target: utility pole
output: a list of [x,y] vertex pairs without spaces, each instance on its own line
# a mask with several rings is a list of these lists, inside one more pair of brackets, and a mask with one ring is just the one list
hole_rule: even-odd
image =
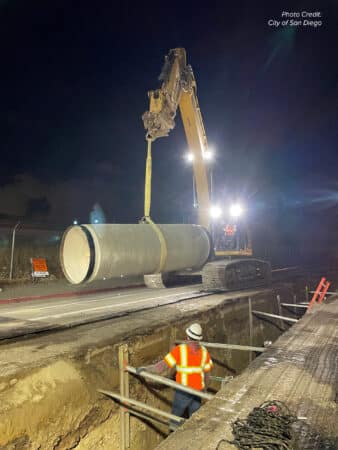
[[16,231],[20,224],[20,221],[18,221],[14,227],[13,230],[12,235],[11,254],[10,266],[9,279],[12,280],[13,270],[14,251],[15,247],[15,241]]

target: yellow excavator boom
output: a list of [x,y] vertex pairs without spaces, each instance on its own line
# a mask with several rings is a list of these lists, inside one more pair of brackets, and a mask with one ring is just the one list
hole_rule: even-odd
[[[186,53],[184,48],[177,48],[169,51],[159,79],[163,82],[160,88],[148,93],[150,102],[149,109],[142,116],[145,128],[147,131],[146,136],[147,140],[152,142],[161,137],[168,136],[169,132],[175,127],[175,117],[179,107],[189,148],[193,158],[193,167],[198,203],[199,224],[209,229],[209,221],[210,199],[207,169],[204,161],[203,154],[208,151],[208,147],[206,135],[196,93],[196,83],[191,66],[186,64]],[[146,195],[148,206],[150,201],[148,195]],[[146,182],[149,186],[149,177],[146,177]]]

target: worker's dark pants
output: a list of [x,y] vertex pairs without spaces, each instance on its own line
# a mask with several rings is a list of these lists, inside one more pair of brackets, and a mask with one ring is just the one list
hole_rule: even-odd
[[[187,393],[176,389],[175,393],[172,408],[172,414],[181,417],[182,417],[187,409],[188,417],[189,417],[196,411],[200,408],[201,404],[201,398],[192,394]],[[174,431],[183,422],[177,422],[174,420],[170,420],[170,424],[169,426],[170,430]]]

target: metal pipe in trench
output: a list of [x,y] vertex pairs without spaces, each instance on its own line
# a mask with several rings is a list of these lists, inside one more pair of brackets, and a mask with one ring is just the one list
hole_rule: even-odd
[[[122,276],[136,276],[156,273],[160,263],[161,247],[157,232],[148,224],[88,224],[70,227],[64,232],[60,249],[60,259],[63,272],[68,281],[75,284],[97,280],[115,278]],[[163,272],[172,272],[187,269],[197,270],[205,264],[209,257],[211,246],[209,235],[205,228],[197,225],[181,224],[162,224],[158,225],[165,239],[167,250],[167,257],[164,265]]]

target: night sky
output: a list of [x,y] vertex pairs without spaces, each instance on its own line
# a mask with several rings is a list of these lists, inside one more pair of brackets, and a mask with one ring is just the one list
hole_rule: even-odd
[[[214,178],[215,196],[220,204],[239,198],[246,206],[248,216],[253,222],[279,228],[281,233],[302,233],[321,224],[328,233],[337,228],[338,194],[337,162],[338,123],[338,5],[336,1],[266,1],[208,2],[152,3],[138,2],[138,6],[128,3],[76,1],[0,0],[0,44],[1,66],[0,109],[1,118],[0,219],[9,223],[17,220],[63,227],[77,219],[86,224],[94,204],[99,203],[109,222],[136,222],[143,214],[143,187],[146,145],[141,115],[148,107],[147,91],[159,87],[158,77],[167,51],[175,47],[185,47],[197,81],[199,100],[210,145],[215,149]],[[187,146],[180,119],[177,115],[177,125],[169,137],[157,140],[154,145],[152,217],[160,223],[189,221],[192,210],[192,173],[184,158]],[[282,11],[320,11],[322,26],[268,26],[268,19],[280,21]]]

